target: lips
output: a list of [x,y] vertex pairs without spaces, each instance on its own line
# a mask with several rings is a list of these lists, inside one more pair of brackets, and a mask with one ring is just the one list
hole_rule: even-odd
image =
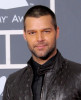
[[38,46],[37,48],[41,49],[45,47],[46,46]]
[[47,46],[45,45],[36,45],[38,46],[34,46],[39,49],[43,49]]

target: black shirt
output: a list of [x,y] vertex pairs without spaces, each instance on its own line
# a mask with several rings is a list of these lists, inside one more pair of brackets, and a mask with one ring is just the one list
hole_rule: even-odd
[[49,66],[54,62],[57,54],[54,56],[45,63],[42,65],[39,64],[32,59],[32,67],[34,75],[32,85],[33,99],[34,100],[40,100],[41,93],[43,82],[44,76],[46,71],[47,71],[51,68]]

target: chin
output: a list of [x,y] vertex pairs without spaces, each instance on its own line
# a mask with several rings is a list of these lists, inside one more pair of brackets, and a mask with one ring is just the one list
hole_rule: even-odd
[[50,56],[48,55],[37,55],[35,56],[41,59],[45,60]]

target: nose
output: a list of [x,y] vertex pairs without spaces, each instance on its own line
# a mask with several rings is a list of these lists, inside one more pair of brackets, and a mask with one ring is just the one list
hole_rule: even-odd
[[38,32],[37,35],[37,41],[39,42],[44,41],[44,37],[42,33],[40,32]]

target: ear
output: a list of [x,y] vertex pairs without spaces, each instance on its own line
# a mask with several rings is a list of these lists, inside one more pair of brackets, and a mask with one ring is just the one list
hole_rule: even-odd
[[23,36],[26,41],[27,39],[26,38],[26,34],[24,30],[23,32]]
[[56,39],[60,38],[59,37],[59,27],[57,25],[56,34]]

